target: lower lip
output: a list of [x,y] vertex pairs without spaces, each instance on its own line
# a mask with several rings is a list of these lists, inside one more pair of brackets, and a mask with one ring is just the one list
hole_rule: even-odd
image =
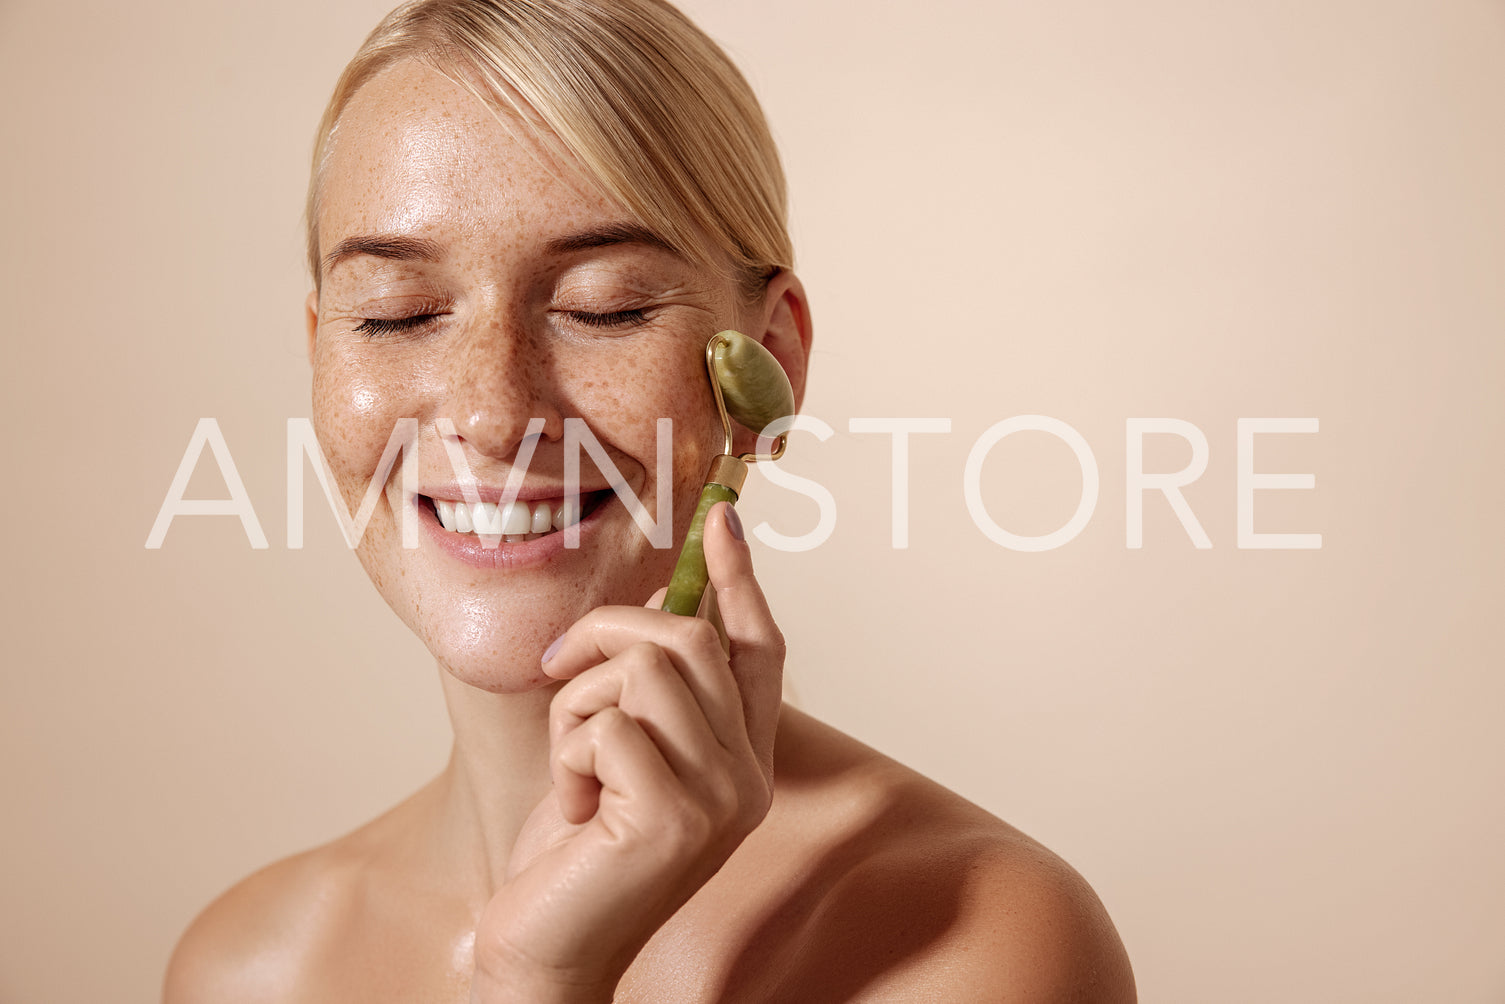
[[[439,549],[452,558],[473,568],[486,569],[522,569],[541,566],[553,560],[565,551],[565,531],[559,530],[533,540],[510,543],[502,540],[488,547],[479,534],[447,531],[439,522],[432,506],[416,497],[410,503],[414,508],[426,535]],[[578,524],[580,532],[580,549],[584,548],[604,510],[611,504],[612,499],[603,499]]]

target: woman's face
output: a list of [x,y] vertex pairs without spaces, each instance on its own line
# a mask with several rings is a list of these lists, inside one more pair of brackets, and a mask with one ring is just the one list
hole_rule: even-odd
[[[711,333],[746,322],[734,284],[641,237],[625,212],[591,191],[570,168],[552,162],[467,90],[411,60],[392,67],[363,86],[343,112],[326,167],[318,216],[322,284],[310,316],[314,424],[348,508],[356,513],[400,419],[417,419],[417,491],[406,493],[396,464],[358,547],[359,557],[379,591],[451,673],[495,692],[524,690],[547,682],[537,667],[541,650],[579,616],[603,603],[640,603],[668,579],[677,551],[653,547],[623,502],[608,489],[613,476],[580,449],[580,547],[568,549],[556,518],[565,489],[564,419],[582,419],[649,516],[657,520],[658,419],[673,419],[672,471],[675,540],[681,539],[710,458],[721,450],[720,432],[704,371],[703,346]],[[463,524],[476,519],[449,453],[458,450],[478,482],[480,499],[494,503],[529,445],[533,450],[518,498],[526,507],[527,535],[492,546]],[[417,548],[403,547],[402,518],[417,520]],[[529,435],[529,419],[542,420],[542,431]]]

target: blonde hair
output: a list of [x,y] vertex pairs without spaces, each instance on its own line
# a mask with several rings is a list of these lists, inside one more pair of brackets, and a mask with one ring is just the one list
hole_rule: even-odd
[[728,262],[749,296],[759,294],[773,273],[793,267],[785,182],[776,148],[761,109],[749,85],[724,52],[678,10],[663,0],[410,0],[389,13],[365,40],[339,79],[318,130],[306,208],[309,262],[316,285],[320,278],[317,223],[322,171],[340,115],[359,88],[382,70],[404,59],[417,59],[475,91],[495,107],[513,111],[540,142],[575,159],[585,175],[659,239],[697,263],[724,271]]

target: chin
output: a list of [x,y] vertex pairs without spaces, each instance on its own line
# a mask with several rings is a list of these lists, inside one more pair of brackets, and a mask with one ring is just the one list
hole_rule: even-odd
[[544,674],[536,659],[530,666],[519,666],[514,663],[502,664],[471,658],[465,653],[447,655],[435,654],[441,669],[456,681],[479,690],[498,695],[518,695],[561,684]]
[[632,576],[615,575],[610,582],[582,583],[563,592],[568,598],[562,603],[559,591],[508,590],[503,596],[483,592],[445,598],[442,610],[409,596],[393,604],[444,670],[457,681],[495,694],[520,694],[557,684],[541,667],[542,654],[555,639],[594,608],[606,605],[643,605],[672,569],[672,559],[664,570],[651,560],[636,565]]
[[[657,549],[648,545],[625,511],[602,510],[587,549],[571,560],[509,575],[458,570],[448,560],[418,551],[401,551],[395,530],[385,527],[368,536],[356,553],[381,596],[452,678],[469,686],[497,694],[522,694],[557,683],[541,671],[541,655],[558,636],[591,610],[604,605],[642,605],[670,578],[679,548]],[[686,511],[679,523],[687,526],[691,512]]]
[[[504,694],[525,693],[556,683],[541,670],[541,656],[551,642],[586,611],[563,610],[541,617],[537,604],[516,597],[510,604],[482,594],[451,598],[443,611],[424,609],[421,603],[408,608],[415,618],[409,624],[445,672],[462,683],[493,693]],[[523,616],[518,607],[531,608],[529,616]]]

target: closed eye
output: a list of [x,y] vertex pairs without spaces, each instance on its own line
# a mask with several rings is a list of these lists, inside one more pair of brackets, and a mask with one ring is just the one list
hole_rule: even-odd
[[354,328],[355,332],[373,337],[409,332],[426,325],[439,316],[438,314],[428,313],[396,318],[367,318]]
[[565,311],[566,315],[576,322],[588,327],[606,329],[627,327],[641,324],[646,321],[646,311],[642,309],[634,309],[604,313],[596,313],[581,311]]

